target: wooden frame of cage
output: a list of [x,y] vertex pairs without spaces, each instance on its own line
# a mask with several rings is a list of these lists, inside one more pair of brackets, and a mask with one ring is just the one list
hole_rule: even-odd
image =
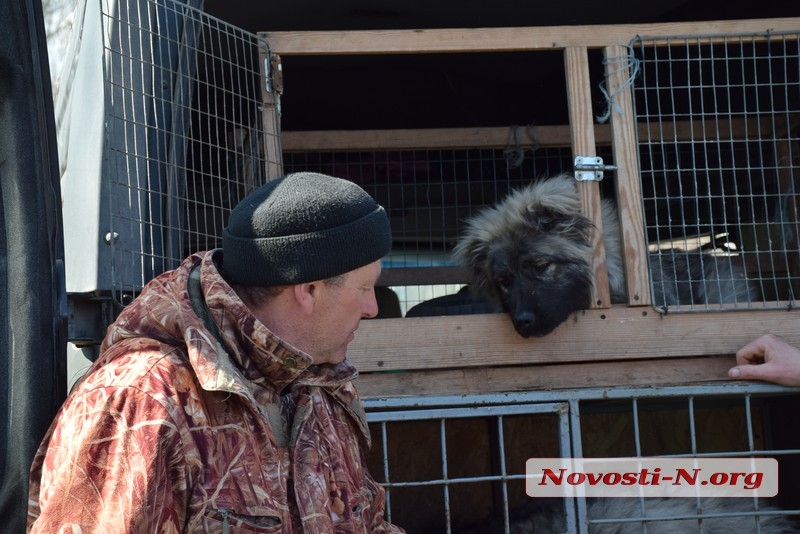
[[[569,125],[542,127],[536,137],[556,146],[571,146],[574,155],[593,156],[597,145],[611,145],[617,169],[615,183],[624,241],[628,304],[610,305],[601,232],[597,232],[595,267],[597,286],[594,308],[581,312],[544,338],[524,339],[516,334],[506,316],[499,314],[374,320],[362,322],[348,355],[361,371],[358,386],[362,396],[452,394],[562,388],[659,385],[724,380],[737,349],[762,333],[773,332],[800,346],[800,312],[793,310],[757,309],[750,311],[661,314],[651,308],[635,130],[630,89],[619,91],[614,101],[624,112],[612,114],[609,126],[593,124],[589,82],[588,49],[601,48],[606,58],[628,53],[625,44],[638,34],[656,38],[680,35],[724,35],[800,30],[800,18],[639,25],[568,26],[556,27],[320,32],[263,32],[263,64],[275,64],[275,56],[310,55],[489,52],[562,49],[568,90]],[[505,128],[477,128],[473,129],[294,132],[281,132],[282,151],[490,147],[507,147],[509,131]],[[405,285],[466,281],[456,268],[387,269],[380,285]],[[584,211],[601,230],[599,186],[592,181],[581,185]],[[624,86],[628,73],[616,67],[606,73],[609,94]],[[692,129],[688,124],[669,134],[686,140]],[[274,109],[275,98],[265,91],[265,109]]]

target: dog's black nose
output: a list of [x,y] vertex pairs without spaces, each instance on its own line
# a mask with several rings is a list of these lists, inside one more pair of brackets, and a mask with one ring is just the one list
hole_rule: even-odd
[[520,335],[527,338],[533,335],[541,335],[536,332],[537,328],[537,315],[531,311],[525,311],[516,314],[513,318],[513,323],[516,330]]

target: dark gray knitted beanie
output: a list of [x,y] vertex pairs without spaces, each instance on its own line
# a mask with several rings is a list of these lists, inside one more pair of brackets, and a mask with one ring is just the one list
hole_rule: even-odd
[[269,182],[246,197],[232,210],[222,241],[224,270],[230,282],[244,285],[267,286],[295,284],[321,280],[345,273],[376,261],[388,253],[391,247],[391,236],[389,222],[385,210],[372,199],[370,195],[353,182],[317,173],[304,172],[291,174]]

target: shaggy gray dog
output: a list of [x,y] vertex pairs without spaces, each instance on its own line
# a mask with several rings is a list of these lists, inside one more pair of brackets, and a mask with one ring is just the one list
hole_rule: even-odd
[[[543,336],[549,333],[576,311],[590,307],[593,284],[591,234],[595,227],[581,213],[581,199],[575,180],[566,174],[533,183],[514,192],[496,205],[484,209],[468,221],[464,232],[453,250],[453,257],[470,269],[473,280],[472,285],[475,297],[493,302],[497,310],[509,313],[516,331],[524,337]],[[757,293],[746,279],[744,271],[726,258],[700,252],[674,250],[650,254],[654,306],[663,308],[683,304],[699,304],[749,302]],[[622,245],[617,211],[611,202],[603,200],[602,213],[610,290],[613,302],[622,302],[625,297]]]

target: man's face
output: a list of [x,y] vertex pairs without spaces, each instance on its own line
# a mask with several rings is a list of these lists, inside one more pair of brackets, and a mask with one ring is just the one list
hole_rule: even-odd
[[312,356],[315,364],[328,363],[336,364],[344,360],[349,343],[353,340],[361,319],[374,317],[379,313],[374,288],[381,271],[381,261],[377,261],[347,273],[336,284],[320,283],[316,288],[317,293],[313,315],[313,327],[308,334],[307,344],[304,350]]

